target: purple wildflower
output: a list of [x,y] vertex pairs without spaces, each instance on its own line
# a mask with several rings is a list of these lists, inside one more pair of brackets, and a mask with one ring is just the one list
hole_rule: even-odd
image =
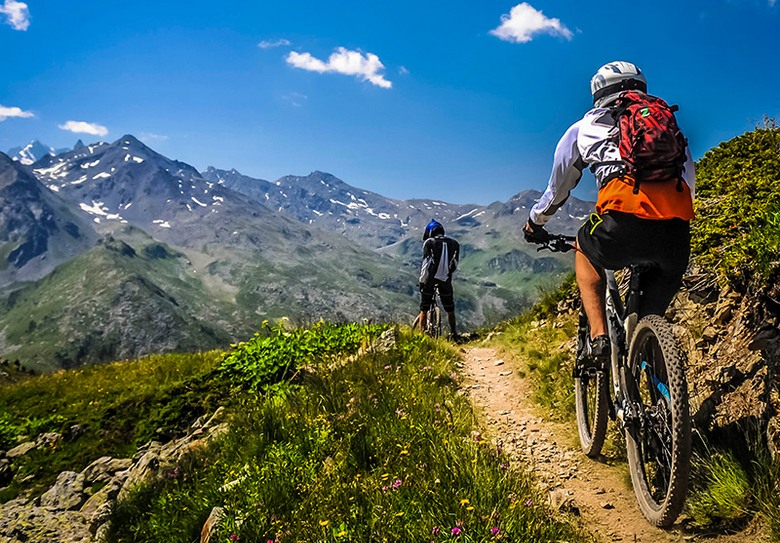
[[451,529],[451,535],[455,536],[459,536],[462,532],[461,528],[457,526],[456,526]]

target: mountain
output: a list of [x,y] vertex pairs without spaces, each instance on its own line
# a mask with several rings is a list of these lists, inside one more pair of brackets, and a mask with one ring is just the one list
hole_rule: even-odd
[[86,250],[93,245],[98,236],[88,221],[59,197],[46,189],[32,174],[28,169],[0,152],[0,287],[18,281],[27,281],[39,279],[51,271],[59,264]]
[[16,147],[9,150],[7,154],[14,160],[26,165],[30,165],[47,156],[54,156],[69,149],[56,149],[46,146],[37,140],[33,140],[24,147]]
[[[186,349],[195,345],[159,322],[178,323],[184,328],[201,330],[188,336],[207,346],[226,345],[246,338],[265,319],[288,317],[299,323],[323,318],[335,321],[367,319],[411,321],[409,308],[414,306],[414,270],[406,269],[392,258],[361,247],[340,236],[297,222],[232,190],[203,179],[192,166],[165,158],[128,135],[115,142],[95,145],[38,161],[33,169],[42,192],[67,203],[75,214],[90,220],[95,232],[105,240],[94,249],[83,253],[49,275],[19,290],[19,284],[7,287],[4,310],[0,314],[0,351],[5,359],[20,357],[26,365],[37,370],[155,352]],[[151,324],[165,335],[143,332]],[[57,323],[62,333],[55,333],[53,323]]]
[[[496,202],[487,206],[472,204],[453,204],[433,199],[395,200],[350,185],[330,174],[316,171],[306,176],[286,176],[272,182],[243,175],[234,169],[228,171],[209,167],[202,176],[216,184],[231,188],[296,220],[342,236],[359,244],[400,261],[411,274],[416,272],[421,260],[421,233],[430,219],[435,218],[443,223],[448,234],[461,242],[461,266],[455,277],[456,309],[462,324],[472,327],[494,322],[519,312],[538,296],[540,289],[550,288],[560,275],[571,270],[570,257],[539,252],[523,240],[521,230],[530,208],[541,195],[539,191],[526,191],[513,196],[508,202]],[[594,205],[571,197],[548,225],[551,232],[574,234]]]
[[[433,218],[460,233],[473,232],[480,235],[498,223],[501,231],[520,228],[527,218],[528,210],[542,194],[533,190],[514,195],[507,203],[497,202],[488,206],[469,204],[453,204],[440,200],[428,199],[394,200],[373,192],[357,188],[328,173],[316,171],[306,176],[286,176],[272,182],[243,175],[234,169],[229,171],[210,167],[202,174],[205,179],[239,192],[298,221],[337,233],[372,249],[384,248],[411,238],[418,238],[426,224]],[[592,208],[592,204],[571,197],[550,224],[551,229],[569,233],[579,226]]]
[[[52,265],[48,269],[14,268],[0,287],[0,358],[21,360],[26,367],[44,370],[165,351],[222,346],[245,339],[266,319],[291,318],[294,322],[375,320],[411,323],[418,306],[417,278],[423,226],[435,216],[462,245],[461,267],[454,280],[460,329],[473,329],[519,313],[571,268],[571,255],[539,254],[521,239],[520,229],[538,193],[528,192],[488,206],[451,204],[438,200],[395,200],[350,185],[332,175],[318,171],[306,176],[287,176],[273,182],[247,177],[236,171],[210,168],[202,174],[190,165],[158,154],[130,134],[110,143],[76,146],[73,150],[43,157],[30,167],[7,160],[47,201],[56,202],[84,235],[82,245],[70,240],[38,246],[38,261]],[[552,224],[551,230],[573,232],[591,206],[572,198]],[[41,224],[15,222],[18,231],[31,235]],[[13,195],[5,200],[18,206],[23,200]],[[72,251],[61,256],[55,252],[69,245]],[[56,231],[68,231],[62,218]]]
[[382,247],[396,242],[408,232],[411,224],[424,220],[425,213],[409,202],[393,200],[372,192],[356,188],[330,174],[318,171],[313,172],[307,176],[285,176],[274,182],[244,176],[235,170],[225,171],[210,167],[203,174],[204,178],[242,193],[265,205],[297,220],[338,234],[371,248]]

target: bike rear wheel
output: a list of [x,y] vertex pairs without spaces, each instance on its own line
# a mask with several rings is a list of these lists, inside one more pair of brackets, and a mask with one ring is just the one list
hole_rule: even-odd
[[691,436],[688,395],[683,356],[670,324],[659,315],[649,315],[639,320],[629,352],[629,367],[631,371],[626,376],[625,390],[629,393],[628,407],[632,412],[627,415],[625,432],[629,465],[633,485],[642,513],[651,524],[661,527],[671,526],[682,510],[686,495],[690,468]]
[[[582,450],[588,457],[595,458],[600,454],[605,440],[608,418],[608,374],[606,370],[590,373],[583,373],[579,376],[574,378],[575,392],[575,407],[579,438]],[[590,333],[587,318],[581,311],[578,330],[577,360],[587,352]]]

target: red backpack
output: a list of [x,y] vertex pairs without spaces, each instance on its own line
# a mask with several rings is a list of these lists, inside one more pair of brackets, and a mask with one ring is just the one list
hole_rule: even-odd
[[686,159],[687,141],[678,127],[674,112],[678,110],[678,106],[670,106],[662,99],[638,91],[630,90],[622,93],[618,99],[613,113],[618,131],[618,143],[620,155],[625,169],[623,173],[631,175],[635,181],[633,193],[638,194],[640,183],[677,180],[677,190],[682,191],[681,176]]

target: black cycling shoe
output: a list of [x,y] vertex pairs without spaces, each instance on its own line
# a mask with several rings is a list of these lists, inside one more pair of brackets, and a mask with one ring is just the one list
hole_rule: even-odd
[[606,370],[609,366],[611,358],[611,343],[608,335],[601,335],[589,340],[587,348],[587,352],[582,354],[577,360],[573,372],[573,377],[577,378],[585,374],[595,375],[595,372]]

